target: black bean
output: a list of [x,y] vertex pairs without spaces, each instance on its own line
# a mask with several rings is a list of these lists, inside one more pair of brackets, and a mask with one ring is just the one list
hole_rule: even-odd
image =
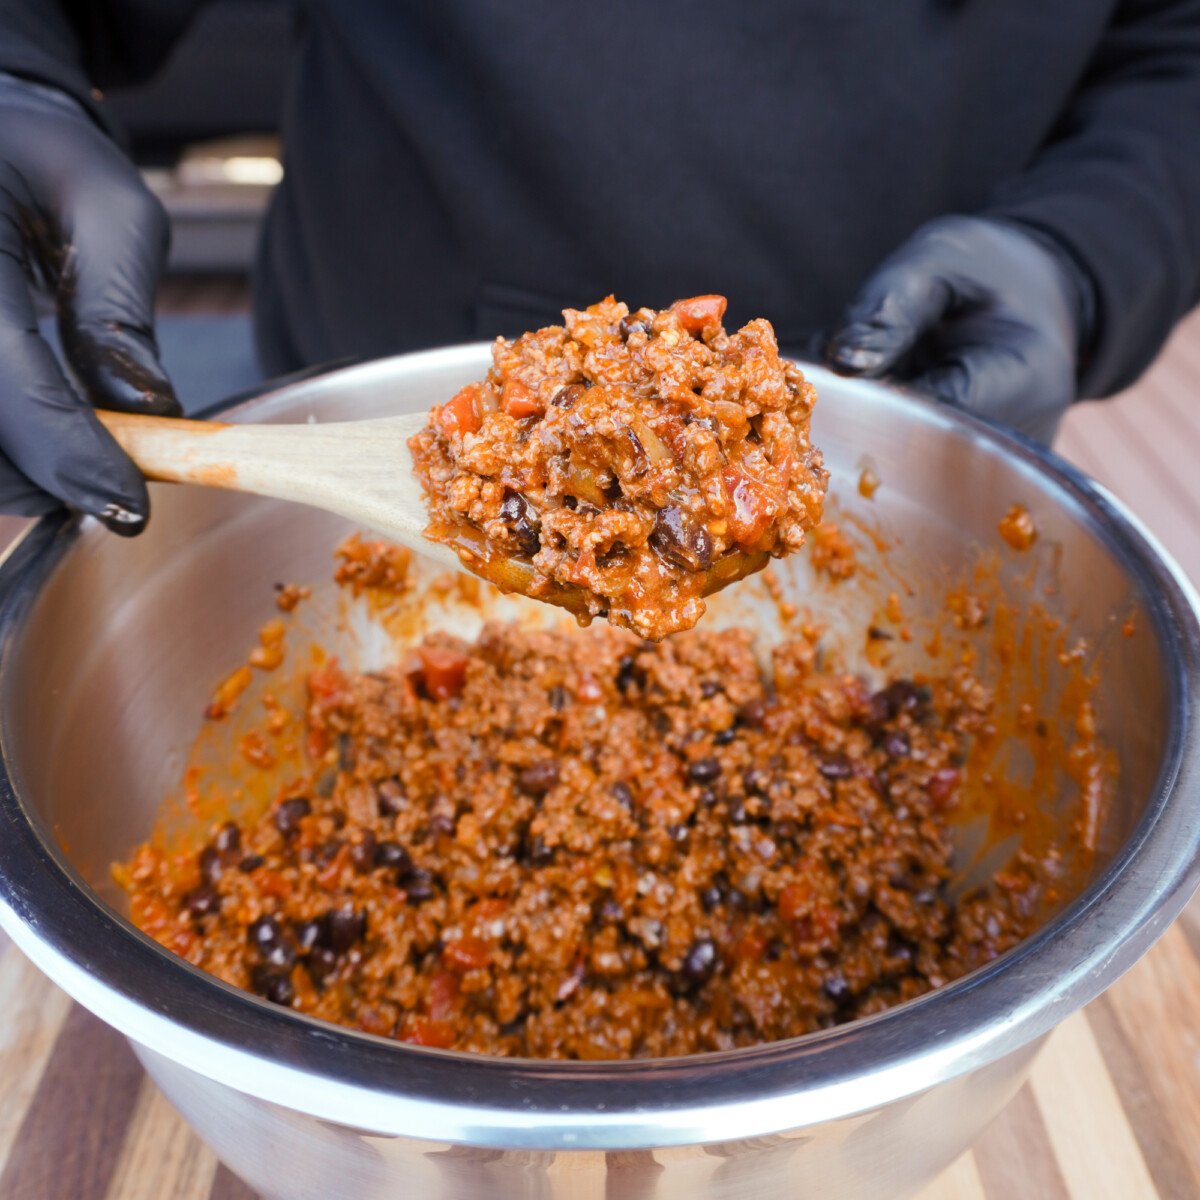
[[563,498],[563,504],[568,510],[575,511],[578,507],[578,499],[572,495],[565,495]]
[[535,835],[530,843],[528,853],[528,862],[534,866],[545,866],[552,862],[555,856],[555,848],[546,844],[543,836]]
[[300,954],[308,954],[321,938],[322,930],[322,923],[318,920],[308,920],[293,923],[292,929]]
[[882,747],[890,758],[903,758],[909,756],[911,749],[911,744],[908,734],[902,730],[893,729],[885,732],[882,739]]
[[763,727],[768,709],[766,701],[759,696],[742,705],[738,712],[738,722],[745,727],[758,729]]
[[529,796],[536,798],[542,797],[557,784],[559,776],[559,763],[553,759],[544,759],[530,765],[519,772],[516,779],[516,784],[519,790]]
[[705,788],[699,794],[697,798],[697,802],[701,807],[710,808],[716,805],[720,798],[718,792],[712,788]]
[[728,815],[729,821],[733,824],[745,824],[749,819],[747,809],[742,799],[735,798],[729,801],[728,808]]
[[615,684],[619,690],[625,692],[644,683],[644,673],[638,669],[636,658],[632,655],[624,655],[619,661]]
[[252,946],[259,950],[268,949],[279,941],[282,937],[282,928],[277,918],[271,914],[264,914],[251,923],[247,930],[247,937]]
[[694,941],[685,956],[681,970],[683,977],[691,987],[698,988],[709,980],[717,967],[717,953],[715,944],[710,938],[702,937]]
[[314,983],[318,986],[322,986],[325,981],[336,969],[338,961],[337,957],[332,950],[319,945],[314,947],[306,960],[305,964]]
[[843,973],[839,970],[833,970],[825,979],[822,984],[822,989],[826,996],[836,1003],[840,1003],[849,998],[850,990],[848,983]]
[[666,831],[668,836],[674,843],[679,844],[686,842],[689,836],[690,832],[689,826],[685,823],[677,823],[667,827]]
[[714,884],[702,890],[699,894],[700,903],[706,913],[711,913],[721,905],[724,897],[721,887]]
[[329,865],[335,858],[344,844],[341,839],[334,838],[327,841],[317,848],[314,856],[314,860],[318,868],[323,868]]
[[715,781],[721,774],[721,764],[716,758],[710,756],[693,761],[688,766],[686,772],[690,782],[702,784],[709,784]]
[[265,860],[262,856],[255,854],[250,854],[243,857],[238,864],[238,868],[240,872],[248,874],[256,870],[263,865]]
[[922,719],[926,714],[932,695],[929,689],[906,679],[898,679],[870,697],[868,724],[880,725],[906,712],[916,720]]
[[736,738],[736,732],[735,727],[731,726],[727,728],[719,731],[714,735],[713,740],[715,745],[722,746],[730,744]]
[[352,843],[350,851],[350,861],[356,872],[360,874],[369,873],[375,865],[376,840],[374,834],[369,830],[364,830],[359,841]]
[[711,698],[718,694],[722,689],[720,682],[716,680],[705,680],[700,684],[701,695],[705,698]]
[[215,847],[210,846],[205,848],[199,856],[199,866],[200,876],[204,883],[212,884],[219,880],[223,873],[224,867],[220,854]]
[[405,807],[406,795],[403,785],[398,777],[394,777],[382,781],[376,785],[376,796],[377,808],[380,816],[395,816]]
[[850,778],[854,772],[850,763],[844,756],[835,755],[819,763],[818,768],[822,776],[831,780],[840,780]]
[[308,799],[304,797],[296,797],[281,803],[275,812],[273,820],[276,827],[280,833],[286,837],[293,836],[298,830],[301,819],[311,813],[311,805]]
[[396,841],[390,841],[377,842],[374,851],[374,866],[396,870],[398,876],[405,876],[412,870],[412,860],[406,848]]
[[366,913],[355,909],[353,903],[348,902],[326,913],[322,923],[322,933],[321,942],[335,954],[342,955],[364,936],[366,928]]
[[218,853],[224,856],[230,856],[237,853],[240,849],[241,843],[241,835],[239,826],[231,821],[222,825],[218,830],[214,838],[214,845]]
[[254,991],[273,1003],[283,1006],[290,1006],[295,996],[289,973],[274,969],[263,964],[257,964],[251,972],[251,980]]
[[286,935],[277,917],[267,913],[255,920],[248,928],[248,939],[265,961],[275,966],[290,968],[295,960],[295,952]]
[[894,635],[887,631],[873,625],[868,628],[867,635],[869,640],[877,641],[884,640],[894,640]]
[[570,699],[569,694],[563,687],[556,685],[549,689],[547,696],[548,702],[554,711],[563,711],[569,703]]
[[620,905],[612,898],[608,897],[603,902],[600,909],[600,916],[605,920],[613,922],[620,921],[623,917],[623,911]]
[[531,517],[527,500],[521,493],[510,491],[506,494],[499,511],[500,518],[504,520],[522,552],[529,556],[535,555],[540,549],[540,540],[536,524]]
[[203,884],[183,895],[182,902],[185,908],[195,917],[202,917],[218,911],[220,907],[220,896],[214,888],[207,884]]
[[446,813],[436,813],[431,816],[427,826],[428,834],[433,838],[453,836],[456,826],[455,817]]
[[633,794],[627,783],[619,780],[612,785],[611,792],[613,796],[622,806],[628,810],[632,810],[634,805],[634,799]]
[[570,384],[559,389],[552,399],[551,404],[555,407],[571,409],[586,390],[584,384]]
[[649,539],[650,544],[660,556],[675,565],[690,571],[703,570],[712,564],[712,541],[707,531],[702,525],[693,525],[682,509],[673,504],[658,510]]
[[418,904],[431,899],[436,895],[432,874],[425,869],[415,868],[408,875],[403,884],[409,904]]
[[649,338],[651,331],[651,322],[635,313],[631,313],[621,320],[618,329],[622,341],[627,341],[632,333],[636,331],[642,332]]
[[743,785],[747,795],[768,796],[772,779],[771,774],[764,768],[755,766],[747,769],[743,775]]

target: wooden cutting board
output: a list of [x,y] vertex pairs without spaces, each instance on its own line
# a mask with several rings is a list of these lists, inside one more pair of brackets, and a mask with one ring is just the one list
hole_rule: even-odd
[[[1059,1027],[1039,1057],[1030,1083],[970,1151],[922,1194],[920,1200],[1200,1200],[1200,898],[1141,962],[1101,998]],[[255,1200],[252,1194],[196,1139],[143,1073],[123,1039],[78,1007],[37,972],[0,933],[0,1200]],[[1067,418],[1056,448],[1130,504],[1195,581],[1200,581],[1200,506],[1194,482],[1200,469],[1200,316],[1199,312],[1183,324],[1154,370],[1131,392],[1117,401],[1080,406]]]

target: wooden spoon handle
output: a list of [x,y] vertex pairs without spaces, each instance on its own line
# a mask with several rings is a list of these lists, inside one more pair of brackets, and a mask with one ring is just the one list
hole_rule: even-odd
[[425,422],[424,414],[346,422],[289,424],[233,424],[100,412],[100,420],[149,479],[203,485],[303,503],[337,513],[447,562],[459,565],[448,549],[431,545],[422,536],[427,519],[420,486],[413,473],[406,439]]
[[227,424],[97,410],[101,422],[148,479],[169,482],[188,482],[219,487],[238,488],[237,447],[214,435],[234,427]]

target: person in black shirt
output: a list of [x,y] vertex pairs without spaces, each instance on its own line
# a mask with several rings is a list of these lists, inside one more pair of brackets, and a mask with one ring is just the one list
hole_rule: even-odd
[[[258,347],[267,371],[521,331],[611,291],[639,305],[715,289],[730,296],[730,321],[768,315],[785,349],[851,373],[904,379],[922,391],[1048,441],[1073,398],[1105,396],[1133,382],[1200,294],[1200,0],[928,0],[872,5],[826,0],[569,5],[543,0],[501,5],[480,0],[311,0],[305,7],[283,127],[286,173],[266,219],[254,289]],[[167,241],[164,215],[112,138],[99,89],[150,75],[198,7],[196,0],[0,0],[0,509],[32,514],[66,502],[132,534],[149,513],[144,483],[95,419],[89,404],[166,414],[178,409],[153,341],[153,296]],[[37,334],[27,282],[32,275],[54,292],[77,391]]]

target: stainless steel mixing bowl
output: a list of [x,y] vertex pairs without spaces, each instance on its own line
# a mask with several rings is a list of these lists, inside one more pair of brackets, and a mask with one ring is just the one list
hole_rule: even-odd
[[[91,523],[51,517],[34,526],[0,565],[0,920],[23,950],[72,996],[125,1034],[160,1087],[221,1157],[265,1196],[289,1200],[400,1197],[756,1197],[904,1197],[954,1159],[1017,1091],[1045,1034],[1132,965],[1176,914],[1196,884],[1200,843],[1200,644],[1195,593],[1155,543],[1117,503],[1050,455],[959,415],[813,369],[821,397],[814,429],[841,495],[851,497],[864,456],[883,482],[870,511],[904,536],[896,555],[912,578],[934,581],[963,566],[979,543],[995,544],[995,522],[1013,500],[1027,504],[1042,531],[1036,553],[1056,584],[1038,596],[1105,651],[1099,722],[1120,757],[1120,786],[1103,831],[1103,850],[1088,888],[1037,935],[987,968],[884,1015],[809,1037],[730,1053],[659,1062],[541,1063],[473,1057],[388,1043],[302,1018],[220,984],[168,955],[125,922],[107,868],[149,832],[161,797],[175,782],[214,681],[239,662],[271,608],[273,582],[326,580],[341,520],[283,504],[193,489],[156,489],[151,529],[134,542],[113,538]],[[479,345],[385,360],[290,383],[238,407],[234,420],[351,419],[428,406],[484,370],[488,349]],[[861,593],[844,589],[830,611],[861,631],[869,612]],[[1029,589],[1029,556],[1010,555],[1001,578],[1019,604]],[[799,598],[814,584],[801,572],[788,585]],[[1136,634],[1119,636],[1127,616]]]

